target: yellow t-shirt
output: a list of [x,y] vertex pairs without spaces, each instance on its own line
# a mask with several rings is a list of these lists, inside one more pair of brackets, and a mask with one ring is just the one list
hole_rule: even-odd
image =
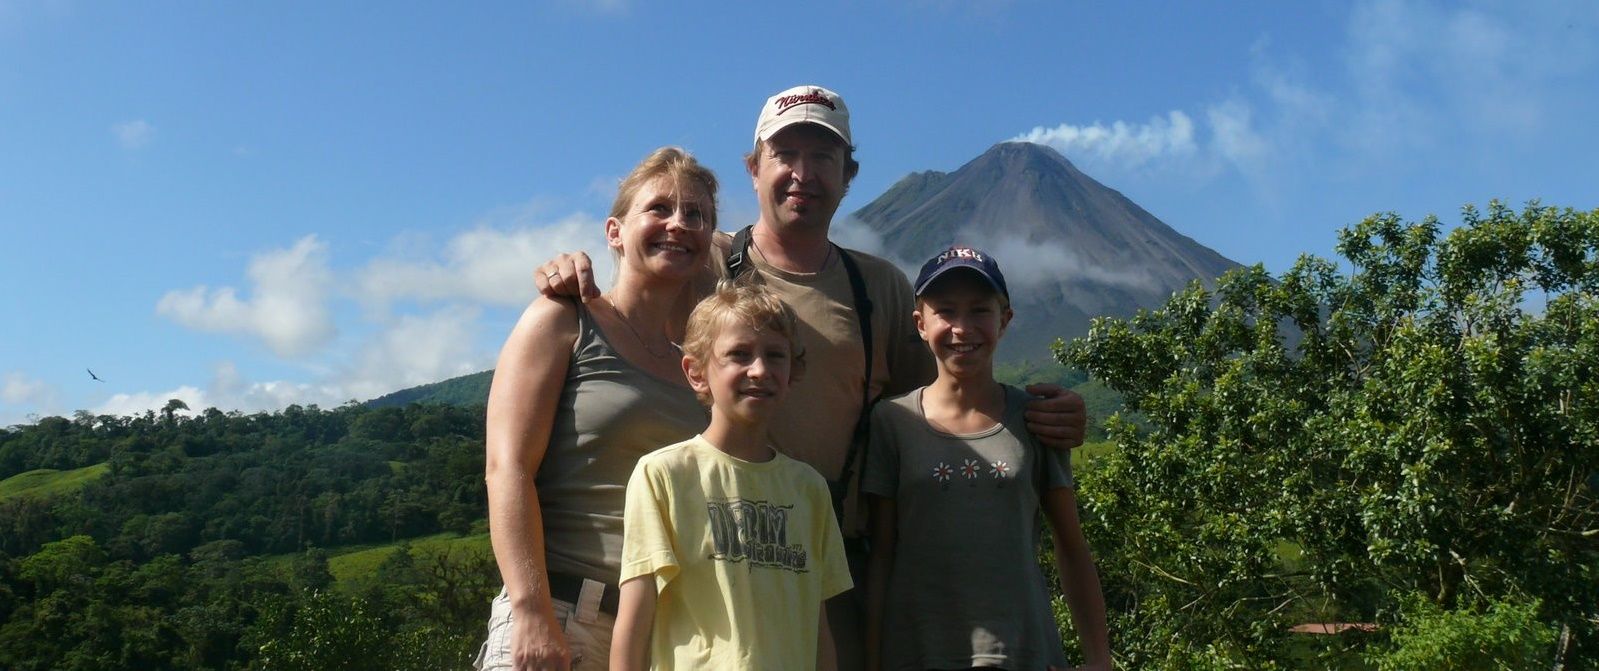
[[813,468],[778,453],[769,462],[747,462],[727,455],[699,435],[689,440],[653,452],[639,460],[627,487],[621,581],[653,574],[658,595],[650,649],[653,669],[815,669],[818,614],[824,600],[849,589],[852,584],[825,482]]

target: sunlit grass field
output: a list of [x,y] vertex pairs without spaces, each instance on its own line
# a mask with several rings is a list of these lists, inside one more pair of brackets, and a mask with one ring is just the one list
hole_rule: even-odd
[[0,501],[19,496],[38,496],[47,497],[75,491],[105,475],[109,469],[108,464],[102,463],[82,468],[63,471],[52,469],[39,469],[18,474],[0,481]]
[[[340,586],[356,582],[373,574],[382,563],[401,548],[401,543],[373,546],[355,546],[337,549],[328,562],[329,571]],[[487,533],[464,536],[451,533],[444,533],[407,540],[413,558],[420,559],[446,552],[453,556],[474,553],[489,555],[492,551]]]

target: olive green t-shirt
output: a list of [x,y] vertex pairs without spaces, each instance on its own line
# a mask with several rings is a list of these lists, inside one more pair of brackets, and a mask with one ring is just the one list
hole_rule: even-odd
[[691,438],[708,425],[708,414],[689,387],[656,377],[632,365],[611,346],[586,309],[579,306],[579,333],[557,408],[548,447],[535,479],[542,516],[548,570],[616,585],[620,569],[626,484],[639,458],[659,448]]
[[884,670],[986,667],[1041,670],[1047,664],[1066,666],[1050,603],[1051,591],[1037,563],[1040,498],[1049,489],[1073,487],[1069,461],[1036,443],[1026,430],[1023,415],[1029,396],[1021,389],[1005,386],[1006,407],[1002,422],[976,434],[956,435],[941,432],[926,420],[921,403],[924,388],[877,404],[871,416],[871,444],[861,486],[864,492],[893,499],[896,504],[896,544],[886,600],[882,657]]

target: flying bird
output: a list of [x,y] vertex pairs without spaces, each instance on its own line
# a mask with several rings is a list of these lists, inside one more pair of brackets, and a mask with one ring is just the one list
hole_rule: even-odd
[[98,377],[92,370],[86,368],[86,370],[92,379],[99,382],[104,382],[104,380]]

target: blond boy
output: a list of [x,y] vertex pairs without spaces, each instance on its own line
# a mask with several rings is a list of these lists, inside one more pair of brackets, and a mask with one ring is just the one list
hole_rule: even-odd
[[750,282],[723,285],[690,314],[682,367],[697,396],[711,408],[711,423],[701,435],[644,456],[634,470],[626,494],[620,599],[611,655],[611,669],[832,669],[836,660],[821,603],[852,586],[826,482],[813,468],[774,451],[766,437],[769,421],[803,367],[793,311],[767,289]]

